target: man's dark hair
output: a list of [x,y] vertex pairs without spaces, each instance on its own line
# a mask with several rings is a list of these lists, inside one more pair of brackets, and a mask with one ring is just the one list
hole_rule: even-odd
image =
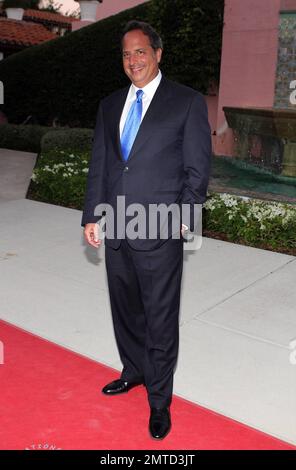
[[145,35],[149,37],[151,47],[155,50],[159,49],[159,48],[163,49],[163,43],[161,38],[151,25],[142,21],[132,20],[128,22],[124,28],[121,39],[121,47],[124,35],[129,32],[135,30],[141,30]]

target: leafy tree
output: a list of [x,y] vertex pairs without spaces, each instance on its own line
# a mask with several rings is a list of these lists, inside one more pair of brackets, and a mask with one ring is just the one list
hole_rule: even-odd
[[78,6],[77,9],[73,11],[67,11],[66,13],[62,13],[61,10],[62,4],[59,3],[54,0],[29,0],[31,4],[29,8],[41,11],[47,11],[51,13],[55,13],[62,14],[65,16],[69,16],[77,18],[79,18],[79,15],[80,11]]
[[60,11],[62,4],[58,3],[54,0],[30,0],[30,8],[33,9],[43,11],[47,11],[53,13],[60,13]]
[[62,4],[58,3],[54,0],[47,0],[45,6],[40,7],[39,9],[43,11],[47,11],[53,13],[61,13],[60,8],[61,10]]
[[39,8],[40,0],[30,0],[30,9],[39,10]]

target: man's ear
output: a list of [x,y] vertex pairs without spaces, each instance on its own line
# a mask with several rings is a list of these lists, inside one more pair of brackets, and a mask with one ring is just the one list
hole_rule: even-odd
[[162,55],[162,49],[160,48],[159,47],[156,51],[157,62],[160,63]]

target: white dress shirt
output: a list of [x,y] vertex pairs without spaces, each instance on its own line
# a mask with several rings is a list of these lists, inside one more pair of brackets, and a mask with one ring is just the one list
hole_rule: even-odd
[[148,109],[154,95],[160,83],[162,76],[160,69],[158,75],[150,82],[142,88],[138,88],[133,84],[131,84],[126,100],[122,113],[120,121],[120,137],[122,134],[123,128],[131,106],[133,102],[136,98],[136,92],[141,89],[144,93],[142,99],[142,116],[141,121],[142,121]]

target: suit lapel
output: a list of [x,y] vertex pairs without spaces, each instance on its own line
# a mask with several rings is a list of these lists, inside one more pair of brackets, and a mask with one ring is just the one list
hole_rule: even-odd
[[122,153],[120,137],[120,121],[122,113],[125,103],[129,90],[129,87],[128,87],[122,98],[123,98],[120,104],[119,111],[119,113],[116,119],[116,139],[118,151],[120,158],[123,161],[125,161]]
[[120,120],[121,116],[125,103],[129,90],[129,86],[123,89],[119,93],[115,98],[114,105],[110,108],[109,113],[112,130],[112,141],[115,142],[115,147],[117,151],[118,157],[120,160],[124,161],[121,149],[120,138]]

